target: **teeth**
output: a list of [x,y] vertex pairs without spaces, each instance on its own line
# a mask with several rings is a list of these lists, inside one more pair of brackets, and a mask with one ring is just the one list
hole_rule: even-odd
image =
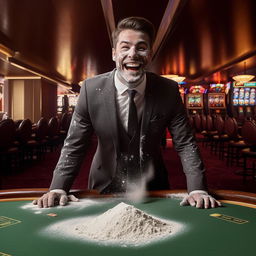
[[134,63],[130,63],[125,65],[128,67],[133,67],[131,68],[138,67],[140,66],[140,64]]

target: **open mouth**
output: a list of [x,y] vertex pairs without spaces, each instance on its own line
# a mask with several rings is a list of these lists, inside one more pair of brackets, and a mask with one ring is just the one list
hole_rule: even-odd
[[128,64],[124,64],[125,69],[131,71],[138,71],[141,67],[142,65],[138,63],[126,63]]

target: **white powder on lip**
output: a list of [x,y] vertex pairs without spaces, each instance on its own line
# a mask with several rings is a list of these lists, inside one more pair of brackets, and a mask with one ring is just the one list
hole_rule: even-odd
[[106,243],[106,242],[123,245],[138,245],[150,242],[153,240],[159,239],[168,236],[174,230],[174,226],[169,223],[151,216],[138,209],[133,206],[126,204],[122,202],[113,208],[96,217],[89,220],[85,222],[75,226],[75,231],[81,236],[83,236],[90,240],[100,241]]

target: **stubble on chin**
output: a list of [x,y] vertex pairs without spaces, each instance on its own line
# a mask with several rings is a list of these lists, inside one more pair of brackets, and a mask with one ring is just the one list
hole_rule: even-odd
[[137,75],[134,75],[124,74],[124,72],[119,72],[121,71],[117,69],[117,75],[120,81],[130,88],[134,88],[138,85],[143,81],[145,72],[142,72]]

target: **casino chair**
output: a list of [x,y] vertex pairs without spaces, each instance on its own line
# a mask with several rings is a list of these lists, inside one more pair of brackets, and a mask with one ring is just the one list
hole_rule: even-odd
[[66,112],[61,116],[60,123],[60,137],[62,142],[64,141],[67,135],[68,130],[71,122],[72,117],[72,113],[66,113]]
[[[202,142],[202,144],[204,147],[206,142],[207,144],[207,137],[205,135],[206,132],[205,127],[203,121],[204,115],[198,113],[194,115],[193,120],[193,124],[195,135],[197,142]],[[190,122],[192,122],[191,120]]]
[[202,115],[202,125],[205,130],[204,131],[204,135],[206,139],[205,138],[206,144],[207,147],[209,145],[211,149],[212,152],[213,150],[213,136],[217,135],[217,131],[214,124],[214,120],[212,116],[208,114],[209,115],[205,115],[207,116]]
[[[244,180],[245,180],[247,176],[252,176],[254,180],[255,179],[256,169],[256,121],[252,120],[249,120],[245,121],[242,127],[242,135],[247,146],[247,147],[241,150],[241,151],[243,158],[243,176]],[[250,168],[249,164],[251,164]]]
[[9,172],[14,168],[18,167],[19,165],[19,151],[18,147],[14,144],[15,138],[15,124],[13,120],[11,119],[5,119],[1,121],[0,122],[0,166],[1,172]]
[[212,150],[214,151],[214,155],[218,153],[219,159],[223,159],[226,147],[226,143],[230,140],[228,135],[225,132],[225,122],[221,115],[216,115],[215,119],[214,120],[215,125],[214,125],[217,131],[217,134],[212,137],[213,142],[212,145]]
[[30,119],[25,119],[23,120],[22,120],[19,126],[16,130],[15,137],[16,142],[19,143],[16,145],[20,148],[21,154],[21,160],[22,160],[24,164],[25,159],[26,160],[32,159],[33,155],[33,147],[34,149],[37,145],[37,143],[36,141],[32,139],[32,123]]
[[225,121],[225,127],[224,129],[230,140],[228,141],[227,150],[226,156],[227,162],[226,162],[228,166],[232,166],[235,162],[237,166],[239,166],[243,163],[240,162],[241,157],[242,159],[241,150],[243,149],[247,147],[247,146],[244,141],[242,136],[239,133],[239,129],[238,124],[235,118],[229,117],[227,117]]
[[48,132],[46,137],[47,141],[47,145],[50,149],[51,153],[54,149],[56,149],[60,141],[59,127],[59,123],[57,117],[51,117],[48,123]]
[[32,154],[34,158],[40,159],[47,150],[47,140],[46,138],[48,130],[48,123],[46,119],[47,118],[41,117],[39,121],[38,121],[33,129],[32,140],[31,142],[32,146]]

